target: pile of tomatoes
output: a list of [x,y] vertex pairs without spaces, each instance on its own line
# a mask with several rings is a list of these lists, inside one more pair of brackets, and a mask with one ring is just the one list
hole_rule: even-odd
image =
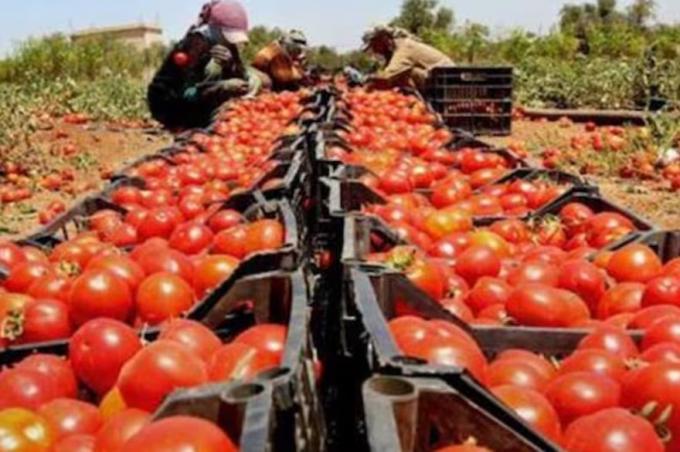
[[[485,356],[472,337],[460,328],[443,321],[427,321],[417,317],[401,317],[390,321],[390,330],[403,353],[438,364],[464,367],[519,416],[547,437],[571,452],[591,452],[607,450],[654,451],[674,451],[680,447],[680,383],[677,377],[680,371],[680,307],[676,305],[656,305],[639,312],[630,319],[629,324],[646,331],[639,347],[623,329],[614,325],[601,325],[585,336],[570,355],[563,357],[544,356],[520,349],[509,349],[490,360]],[[476,438],[482,447],[485,438]],[[464,450],[488,450],[481,447]]]
[[[238,212],[219,206],[236,191],[247,188],[276,164],[268,159],[280,135],[296,130],[289,124],[300,111],[300,94],[289,93],[238,102],[216,123],[214,135],[194,135],[195,145],[188,145],[171,157],[150,159],[134,167],[129,175],[143,179],[143,188],[131,185],[117,187],[107,196],[119,209],[101,209],[87,218],[85,231],[58,245],[48,253],[32,247],[21,247],[9,242],[0,242],[0,266],[8,275],[0,284],[0,346],[10,343],[22,344],[68,338],[76,327],[96,318],[110,318],[136,326],[156,325],[186,313],[213,289],[230,276],[241,261],[251,254],[279,249],[284,244],[285,226],[276,219],[247,220]],[[206,147],[200,152],[196,145]]]
[[[385,253],[372,253],[367,259],[403,272],[411,282],[453,314],[465,322],[480,325],[516,325],[540,327],[577,328],[610,324],[626,328],[637,314],[657,305],[680,305],[680,259],[674,259],[664,265],[653,250],[644,245],[633,244],[614,252],[600,252],[592,262],[579,250],[567,252],[555,247],[532,246],[510,254],[506,241],[486,231],[479,231],[465,235],[449,247],[457,253],[452,259],[432,258],[413,246],[397,246]],[[397,312],[410,313],[407,309],[403,303],[397,303]]]
[[419,210],[430,211],[445,209],[463,210],[473,216],[524,216],[550,203],[568,190],[569,186],[545,180],[528,181],[518,180],[501,184],[493,184],[516,166],[517,161],[498,152],[463,147],[454,153],[444,147],[454,136],[445,129],[435,127],[436,118],[415,99],[395,92],[368,93],[359,90],[348,93],[345,99],[352,114],[352,131],[342,133],[351,151],[341,146],[330,147],[327,152],[327,157],[365,168],[371,172],[359,178],[363,183],[387,197],[388,203],[403,204],[416,204]]
[[[171,155],[160,155],[135,165],[125,175],[141,179],[141,183],[121,185],[103,196],[115,206],[94,212],[80,226],[78,232],[49,250],[0,241],[0,347],[69,339],[68,357],[36,353],[0,371],[0,448],[7,446],[13,450],[90,451],[180,450],[238,450],[230,438],[214,424],[200,419],[180,416],[151,423],[151,416],[173,390],[247,379],[280,365],[287,334],[285,325],[258,324],[225,342],[202,324],[182,318],[231,275],[243,260],[254,254],[278,250],[285,244],[285,226],[278,219],[245,217],[239,212],[222,206],[233,195],[250,188],[278,164],[269,158],[281,136],[300,132],[292,121],[300,114],[302,93],[283,93],[235,102],[219,116],[210,133],[194,133],[187,144]],[[148,326],[160,326],[159,337],[148,344],[139,335]],[[41,219],[47,224],[65,210],[58,205]],[[265,181],[262,190],[277,186],[279,179]]]
[[[134,326],[155,325],[187,313],[213,289],[230,277],[242,260],[253,253],[275,250],[284,244],[284,226],[277,220],[264,219],[248,223],[237,211],[223,210],[211,217],[207,224],[194,221],[162,222],[150,224],[148,218],[139,229],[146,234],[144,242],[127,253],[98,238],[98,224],[93,222],[93,230],[56,246],[49,255],[35,248],[18,246],[8,242],[0,243],[0,264],[8,270],[8,276],[0,285],[0,319],[2,326],[0,345],[11,343],[23,344],[67,338],[78,327],[90,320],[103,317],[122,321]],[[172,220],[170,216],[149,216],[153,219]]]
[[3,445],[16,444],[22,446],[8,450],[32,450],[71,451],[75,450],[136,451],[151,445],[156,452],[172,445],[177,450],[180,444],[192,450],[237,450],[230,439],[212,423],[193,418],[179,417],[151,423],[150,416],[170,393],[177,389],[193,387],[209,383],[252,378],[260,372],[280,366],[287,332],[285,327],[277,324],[262,324],[246,330],[226,344],[210,330],[199,323],[187,320],[173,320],[164,324],[157,340],[145,345],[133,328],[115,320],[101,318],[83,323],[70,340],[67,358],[44,354],[33,354],[0,373],[0,437]]

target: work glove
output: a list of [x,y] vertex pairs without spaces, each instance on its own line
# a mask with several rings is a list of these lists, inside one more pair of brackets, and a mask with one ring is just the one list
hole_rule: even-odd
[[216,45],[211,48],[210,52],[212,59],[223,67],[230,64],[233,59],[232,53],[227,47],[220,45]]
[[183,94],[183,98],[188,101],[193,101],[197,99],[199,92],[197,87],[193,86],[186,89]]
[[352,67],[344,67],[343,73],[351,86],[356,86],[365,84],[367,81],[367,76],[362,73],[358,70]]
[[247,93],[249,88],[248,83],[244,80],[235,78],[218,82],[211,82],[202,92],[202,97],[216,99],[236,97],[241,96]]

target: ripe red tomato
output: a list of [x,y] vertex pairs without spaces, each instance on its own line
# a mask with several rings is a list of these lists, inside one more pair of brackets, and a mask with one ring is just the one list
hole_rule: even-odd
[[673,342],[666,342],[657,344],[646,349],[640,356],[641,360],[647,363],[663,362],[674,363],[680,363],[680,344]]
[[624,377],[627,371],[627,367],[624,358],[606,350],[594,349],[586,349],[582,350],[577,350],[561,362],[559,368],[559,375],[565,375],[580,372],[594,373],[599,374],[620,382]]
[[142,200],[141,192],[138,188],[130,186],[125,186],[119,188],[112,192],[111,197],[112,202],[119,205],[125,205],[140,204]]
[[556,369],[554,363],[543,357],[523,349],[508,349],[499,354],[496,359],[496,362],[507,361],[520,361],[529,365],[545,379],[549,381],[553,379],[556,374]]
[[631,329],[648,330],[655,322],[671,317],[680,317],[680,307],[673,305],[657,305],[645,308],[637,312],[631,321],[629,326]]
[[156,249],[150,248],[148,252],[145,252],[138,256],[136,260],[144,270],[147,276],[151,276],[156,273],[169,273],[178,276],[191,285],[193,283],[195,270],[194,265],[190,258],[178,251],[171,249]]
[[648,282],[642,298],[642,306],[645,307],[659,305],[674,305],[680,307],[680,275],[676,276],[664,276],[653,279]]
[[68,306],[61,301],[45,299],[39,299],[28,304],[23,312],[23,329],[22,333],[18,339],[18,343],[33,343],[46,342],[68,338],[72,332]]
[[567,327],[579,324],[589,318],[587,305],[575,295],[543,284],[526,284],[519,287],[512,292],[506,306],[508,314],[515,319],[522,325],[529,326],[560,327]]
[[129,317],[133,304],[133,297],[128,284],[125,280],[106,270],[88,270],[76,279],[71,286],[69,297],[69,304],[71,311],[71,317],[75,325],[82,325],[88,321],[96,318],[103,317],[124,321]]
[[455,269],[457,274],[465,279],[468,284],[473,285],[482,277],[497,277],[501,269],[501,261],[499,255],[491,248],[484,246],[471,246],[462,253],[456,261]]
[[241,214],[234,210],[227,209],[219,211],[210,217],[207,224],[215,234],[234,227],[245,222],[245,220]]
[[100,237],[107,232],[117,228],[122,222],[121,214],[112,210],[105,209],[97,212],[90,216],[88,220],[90,229],[97,232]]
[[588,222],[595,214],[590,208],[580,203],[571,203],[563,207],[559,214],[560,219],[565,226],[569,235],[572,236],[586,232],[586,226]]
[[287,331],[285,327],[281,325],[271,324],[262,324],[251,328],[240,334],[233,342],[246,344],[255,348],[259,351],[268,355],[273,360],[277,362],[281,361],[286,341]]
[[663,362],[657,362],[635,370],[624,380],[622,403],[623,407],[639,411],[650,407],[650,402],[656,402],[655,408],[649,415],[649,419],[658,419],[662,412],[670,409],[670,417],[664,424],[670,434],[670,440],[666,445],[666,450],[677,450],[680,446],[680,379],[680,364]]
[[4,288],[11,292],[18,293],[25,293],[33,283],[40,280],[45,277],[53,275],[54,271],[51,265],[47,263],[26,261],[19,263],[12,268],[7,279],[3,283]]
[[41,416],[47,421],[58,439],[71,435],[78,434],[93,434],[97,432],[103,423],[102,417],[97,407],[88,403],[77,400],[61,398],[53,400],[41,406],[37,412]]
[[466,444],[454,446],[450,446],[438,449],[433,452],[493,452],[489,449],[484,447],[477,446],[474,441],[470,444]]
[[11,408],[25,408],[31,410],[35,410],[43,404],[55,399],[59,394],[59,388],[57,388],[54,380],[42,373],[32,369],[19,369],[10,369],[0,372],[0,410]]
[[497,360],[488,367],[487,374],[487,385],[492,387],[508,385],[530,389],[537,391],[541,393],[545,390],[549,383],[549,379],[530,363],[528,363],[521,359],[517,358],[515,359],[509,359]]
[[68,361],[60,357],[54,355],[34,354],[24,359],[15,365],[15,369],[35,371],[49,378],[53,381],[58,392],[57,397],[74,398],[77,396],[77,381],[73,369]]
[[18,264],[26,261],[27,258],[23,250],[18,246],[8,241],[0,241],[0,265],[5,267],[9,270],[11,270]]
[[132,224],[124,223],[102,234],[102,240],[117,247],[123,247],[132,246],[138,243],[139,240],[136,228]]
[[416,342],[405,340],[400,340],[400,337],[396,337],[397,344],[402,351],[404,355],[422,359],[431,364],[463,368],[467,370],[482,383],[486,382],[487,363],[486,359],[476,344],[470,343],[469,339],[460,337],[459,335],[451,335],[447,337],[440,335],[427,335],[420,341]]
[[96,319],[85,324],[74,334],[70,341],[69,348],[69,358],[76,374],[81,381],[100,395],[107,393],[114,386],[121,368],[142,346],[140,339],[132,328],[120,322],[109,319]]
[[245,242],[245,255],[258,252],[277,250],[284,245],[285,232],[282,224],[276,220],[267,220],[265,219],[250,223],[247,227]]
[[242,380],[247,380],[266,370],[273,369],[281,365],[280,359],[276,359],[273,354],[261,351],[254,347],[244,343],[235,342],[223,346],[214,352],[208,363],[208,373],[210,381],[217,382],[224,382],[237,379]]
[[397,194],[409,193],[414,190],[409,178],[408,173],[400,171],[391,171],[380,178],[378,188],[383,191],[388,195]]
[[131,408],[123,411],[113,416],[105,422],[97,434],[95,441],[95,451],[117,451],[121,449],[125,443],[150,422],[150,416],[147,412],[137,409]]
[[595,349],[608,351],[624,359],[629,359],[637,357],[639,352],[635,343],[631,337],[623,329],[611,326],[602,326],[597,329],[584,338],[579,344],[578,350],[586,350]]
[[168,207],[158,207],[148,211],[139,224],[137,230],[138,236],[140,240],[145,240],[156,237],[169,238],[174,230],[180,223],[182,219],[181,214],[176,208]]
[[128,407],[142,409],[150,412],[155,410],[162,403],[163,399],[175,389],[197,386],[207,382],[206,364],[187,347],[174,341],[164,340],[159,340],[147,346],[135,354],[121,369],[117,384],[121,394]]
[[194,285],[196,292],[199,297],[205,296],[210,290],[218,286],[229,278],[241,262],[237,259],[228,255],[213,255],[201,258],[198,262],[196,266]]
[[641,346],[642,350],[646,350],[657,344],[672,342],[680,345],[680,317],[671,316],[664,319],[659,320],[651,325],[645,332],[645,335]]
[[121,278],[127,282],[131,291],[135,291],[145,276],[143,268],[136,262],[130,258],[122,255],[100,255],[93,258],[88,265],[87,270],[106,270]]
[[509,219],[495,222],[490,226],[490,230],[498,235],[508,242],[515,244],[524,243],[528,241],[530,236],[529,230],[526,224],[519,220]]
[[648,247],[644,245],[634,244],[626,247],[618,251],[614,252],[607,266],[607,273],[620,282],[631,282],[646,283],[662,273],[663,265],[659,257]]
[[137,452],[141,450],[148,452],[181,452],[188,451],[213,452],[237,452],[238,448],[233,443],[229,437],[213,423],[202,419],[182,416],[177,416],[154,422],[145,426],[129,440],[124,445],[120,452]]
[[442,209],[446,207],[452,206],[457,203],[472,196],[472,188],[464,179],[451,179],[438,184],[437,184],[431,196],[431,203],[438,209]]
[[664,445],[658,437],[654,428],[648,421],[621,408],[610,408],[579,419],[574,422],[567,428],[564,439],[564,447],[571,452],[597,452],[621,450],[631,451],[664,452]]
[[184,218],[188,220],[193,220],[205,213],[206,211],[202,201],[202,195],[198,194],[190,194],[182,197],[178,205],[178,207]]
[[605,293],[607,289],[606,277],[600,269],[593,264],[585,260],[571,260],[563,264],[560,268],[559,287],[572,292],[581,297],[587,304],[592,313],[596,312],[599,301]]
[[214,236],[211,230],[205,225],[195,222],[188,222],[177,226],[170,237],[169,242],[170,247],[188,255],[192,255],[199,254],[206,250],[211,246]]
[[663,275],[680,277],[680,258],[676,258],[668,262],[664,267],[663,271]]
[[181,316],[193,306],[195,297],[192,287],[183,279],[171,273],[154,273],[143,281],[138,288],[136,302],[137,314],[142,321],[156,326],[166,320]]
[[513,410],[530,425],[550,439],[560,444],[562,433],[559,419],[557,414],[546,398],[538,392],[529,389],[510,386],[509,385],[492,388],[492,393]]
[[577,372],[562,375],[552,381],[546,391],[546,397],[558,413],[563,425],[567,425],[580,417],[595,413],[604,409],[617,407],[620,401],[621,389],[618,382],[601,374],[585,372]]
[[475,284],[471,290],[467,295],[465,300],[468,306],[476,313],[494,305],[505,305],[509,299],[512,289],[506,282],[500,279],[487,277],[481,277]]
[[615,286],[604,294],[604,296],[600,299],[597,310],[597,318],[604,320],[616,315],[624,313],[634,313],[640,310],[645,287],[643,284],[633,283],[622,283]]
[[215,237],[212,252],[216,254],[221,254],[230,255],[238,259],[243,259],[246,255],[246,250],[245,243],[249,227],[246,225],[238,225],[219,232]]
[[53,299],[68,303],[68,295],[70,291],[71,281],[69,278],[55,274],[48,275],[34,282],[28,289],[27,294],[36,299]]
[[559,285],[560,271],[557,266],[542,262],[536,261],[532,261],[524,263],[518,267],[510,271],[507,277],[507,281],[511,286],[516,287],[526,284],[534,283],[546,285],[552,287],[556,287]]
[[161,333],[158,339],[163,339],[177,342],[186,346],[196,355],[207,362],[211,357],[222,345],[220,338],[215,335],[209,328],[195,321],[184,319],[174,319],[164,324],[161,329]]
[[50,452],[95,452],[95,436],[88,434],[77,434],[68,436],[56,441],[51,447]]

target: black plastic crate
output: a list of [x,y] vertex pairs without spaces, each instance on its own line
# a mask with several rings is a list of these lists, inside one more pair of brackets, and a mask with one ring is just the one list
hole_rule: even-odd
[[[195,388],[174,392],[156,412],[156,418],[178,415],[197,415],[217,423],[226,429],[229,425],[242,427],[233,434],[241,438],[240,450],[264,451],[323,451],[325,443],[325,423],[317,388],[316,353],[311,334],[311,317],[309,291],[305,274],[301,270],[281,277],[285,288],[270,287],[263,299],[268,301],[260,304],[257,297],[253,311],[254,323],[283,323],[289,326],[282,362],[279,368],[264,372],[249,384],[224,389],[221,385],[204,388]],[[262,299],[263,286],[254,281],[247,291],[249,295],[257,294]],[[244,411],[242,399],[239,407],[234,407],[234,394],[246,396],[247,403]],[[224,422],[234,418],[242,419],[244,423]],[[287,295],[283,297],[275,296],[282,291]],[[267,397],[268,387],[271,386],[271,397]],[[241,398],[235,397],[237,403]]]
[[437,379],[431,378],[411,378],[376,375],[365,382],[362,389],[365,418],[369,450],[373,452],[393,451],[416,452],[427,452],[438,448],[464,443],[471,439],[477,440],[477,444],[498,452],[544,451],[549,449],[544,449],[487,413],[483,407],[468,399],[456,389]]
[[441,67],[432,69],[427,82],[425,97],[435,110],[440,113],[444,123],[451,128],[457,128],[474,133],[494,135],[506,135],[511,133],[512,121],[513,69],[509,67]]
[[680,257],[680,230],[674,230],[670,231],[664,231],[642,232],[631,235],[618,242],[613,244],[606,249],[609,251],[616,251],[628,245],[635,243],[646,245],[653,249],[664,263]]
[[[516,415],[497,400],[465,370],[456,367],[430,365],[420,360],[404,355],[395,342],[388,327],[388,320],[396,315],[395,303],[397,298],[404,301],[416,312],[421,313],[423,318],[444,320],[456,323],[465,330],[470,331],[468,327],[459,321],[435,302],[409,284],[402,275],[392,274],[386,278],[382,270],[373,270],[358,266],[348,265],[346,269],[346,275],[342,298],[343,302],[342,317],[342,341],[343,349],[340,354],[345,367],[352,369],[351,374],[344,376],[347,387],[359,388],[368,380],[375,375],[409,378],[435,379],[452,392],[459,394],[461,399],[479,408],[479,412],[502,426],[529,445],[527,450],[553,451],[559,448],[535,432]],[[363,404],[363,400],[350,399],[351,390],[347,390],[347,402],[338,409],[350,412]],[[448,414],[449,420],[456,418],[451,410]],[[423,448],[408,449],[403,450],[428,450]],[[382,450],[402,450],[388,448]]]

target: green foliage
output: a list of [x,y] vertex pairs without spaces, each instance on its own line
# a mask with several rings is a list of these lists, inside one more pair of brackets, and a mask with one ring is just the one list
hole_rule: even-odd
[[76,80],[93,80],[115,74],[124,74],[131,77],[141,78],[147,69],[159,65],[166,51],[163,45],[158,45],[142,52],[115,40],[85,40],[74,43],[70,42],[65,36],[57,34],[46,38],[38,39],[30,39],[22,43],[9,57],[0,63],[0,83],[26,83],[38,79],[70,78]]
[[392,25],[401,27],[415,34],[420,34],[426,30],[450,31],[454,24],[454,15],[453,10],[445,7],[438,7],[438,0],[405,0],[402,6],[400,15],[392,21]]

